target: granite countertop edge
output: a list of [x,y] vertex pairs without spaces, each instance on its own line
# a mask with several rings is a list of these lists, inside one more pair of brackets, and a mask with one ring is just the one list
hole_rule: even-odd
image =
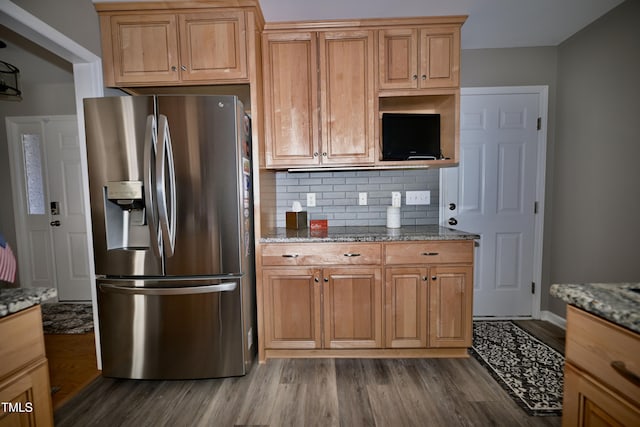
[[640,283],[628,283],[593,283],[571,284],[553,284],[550,289],[550,294],[570,304],[635,332],[640,334],[640,294],[631,289],[640,289]]
[[260,239],[260,243],[278,243],[333,242],[383,242],[406,241],[449,240],[475,240],[481,238],[477,234],[436,226],[406,226],[396,229],[389,229],[383,226],[373,226],[369,227],[329,227],[326,232],[315,232],[308,229],[294,230],[283,228],[277,228],[265,231]]
[[41,287],[37,288],[0,288],[0,318],[5,317],[9,315],[39,304],[44,301],[52,299],[57,297],[57,290],[54,288],[48,288]]

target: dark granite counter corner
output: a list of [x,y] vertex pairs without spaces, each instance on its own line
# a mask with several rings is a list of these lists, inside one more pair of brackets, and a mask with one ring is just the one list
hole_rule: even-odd
[[581,284],[553,284],[550,289],[550,294],[570,304],[635,332],[640,334],[640,283],[585,283]]
[[259,242],[264,243],[291,243],[314,242],[374,242],[407,241],[442,240],[471,240],[480,239],[479,235],[435,225],[425,225],[421,226],[405,226],[395,229],[391,229],[384,226],[331,226],[325,231],[313,231],[309,229],[294,230],[283,228],[278,228],[264,231]]
[[4,317],[8,315],[30,307],[57,296],[57,290],[53,288],[2,288],[0,291],[0,317]]

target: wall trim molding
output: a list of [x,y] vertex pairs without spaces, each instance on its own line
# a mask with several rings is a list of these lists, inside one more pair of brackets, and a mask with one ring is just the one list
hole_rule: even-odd
[[540,313],[540,320],[546,321],[551,323],[561,328],[566,330],[566,319],[550,311],[546,310],[542,310]]

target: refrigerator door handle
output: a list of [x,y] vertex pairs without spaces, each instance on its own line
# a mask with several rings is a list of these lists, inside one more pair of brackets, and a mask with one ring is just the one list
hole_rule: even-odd
[[157,221],[157,208],[155,195],[152,189],[154,186],[154,175],[152,166],[157,155],[157,123],[154,115],[148,115],[145,134],[144,151],[144,187],[146,220],[149,228],[151,245],[154,253],[157,257],[161,257],[162,238]]
[[169,295],[186,295],[222,292],[230,292],[236,290],[237,286],[237,282],[222,282],[224,283],[201,286],[180,287],[168,288],[149,288],[125,286],[106,283],[102,283],[99,285],[101,290],[105,292],[110,292],[143,295],[156,295],[160,296]]
[[[173,154],[167,116],[163,115],[158,115],[158,133],[159,147],[158,154],[156,158],[156,191],[158,202],[158,213],[165,251],[165,255],[169,257],[173,256],[175,247],[176,227],[176,186]],[[165,168],[165,161],[168,170],[169,190],[169,200],[167,200],[167,190]]]

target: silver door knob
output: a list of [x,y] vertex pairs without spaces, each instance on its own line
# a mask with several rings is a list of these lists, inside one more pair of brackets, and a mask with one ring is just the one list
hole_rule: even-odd
[[449,207],[448,205],[449,210],[455,210],[456,208],[456,204],[454,203],[449,203]]
[[454,218],[449,218],[448,223],[449,225],[454,226],[458,224],[458,221]]
[[51,220],[50,225],[55,227],[59,227],[61,224],[59,220],[54,220],[56,221],[52,221]]

